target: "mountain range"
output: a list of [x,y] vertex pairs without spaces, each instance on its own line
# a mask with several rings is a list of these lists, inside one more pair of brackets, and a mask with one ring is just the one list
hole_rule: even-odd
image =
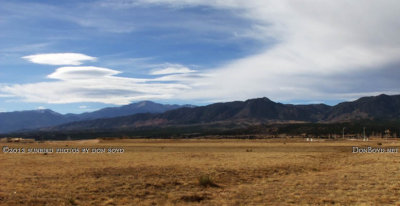
[[333,123],[366,120],[400,120],[400,95],[395,95],[391,96],[383,94],[382,95],[370,97],[364,97],[352,102],[343,102],[334,106],[330,106],[323,104],[297,105],[277,103],[265,98],[252,99],[245,101],[238,101],[223,103],[217,103],[205,106],[195,107],[185,107],[156,114],[147,113],[104,119],[98,119],[69,123],[45,129],[45,131],[91,131],[124,130],[134,130],[138,128],[172,126],[208,124],[213,123],[238,124],[244,122],[249,123]]
[[265,97],[243,101],[238,101],[219,103],[196,107],[189,105],[163,105],[148,101],[140,102],[120,107],[105,108],[94,112],[79,114],[68,114],[64,115],[48,110],[40,110],[17,112],[0,113],[0,132],[4,133],[25,130],[37,131],[50,133],[59,132],[95,132],[134,131],[146,128],[160,128],[172,126],[181,128],[200,124],[204,129],[213,124],[228,125],[233,128],[237,125],[275,124],[310,123],[321,123],[326,124],[366,120],[377,121],[400,121],[400,95],[387,95],[383,94],[378,96],[365,97],[349,102],[343,102],[333,106],[322,104],[294,105],[274,102]]
[[109,107],[92,112],[88,112],[80,114],[61,114],[48,109],[11,112],[4,112],[0,113],[0,133],[6,133],[15,131],[36,129],[45,127],[49,127],[66,123],[87,120],[88,120],[117,117],[121,116],[132,115],[140,113],[162,113],[166,111],[184,107],[194,107],[191,105],[172,105],[155,103],[150,101],[143,101],[118,107]]

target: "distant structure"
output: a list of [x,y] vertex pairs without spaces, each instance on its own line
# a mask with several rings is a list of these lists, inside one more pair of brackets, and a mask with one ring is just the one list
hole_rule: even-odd
[[365,131],[366,127],[363,127],[363,141],[368,141],[368,137],[367,139],[366,135]]
[[30,139],[18,137],[5,137],[7,138],[2,138],[0,141],[3,142],[15,142],[28,143],[32,143],[36,141],[34,139]]
[[388,129],[387,128],[384,132],[386,138],[387,138],[391,136],[391,131]]
[[345,129],[347,128],[343,127],[342,132],[342,139],[346,138],[345,137]]

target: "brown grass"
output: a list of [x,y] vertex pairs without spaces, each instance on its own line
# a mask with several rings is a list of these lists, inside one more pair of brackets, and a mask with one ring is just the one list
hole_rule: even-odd
[[[122,154],[8,154],[0,153],[0,205],[189,205],[312,205],[391,205],[400,203],[400,154],[352,154],[352,146],[364,146],[381,147],[376,144],[381,141],[383,147],[399,148],[400,142],[393,140],[379,140],[367,142],[355,141],[335,141],[305,142],[301,140],[146,140],[82,141],[35,143],[26,144],[16,143],[1,143],[0,146],[21,147],[76,148],[90,147],[97,148],[122,147],[126,152]],[[203,186],[200,179],[207,176],[208,180]]]

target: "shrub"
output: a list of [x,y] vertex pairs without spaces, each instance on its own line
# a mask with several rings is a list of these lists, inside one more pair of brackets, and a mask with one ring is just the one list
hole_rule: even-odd
[[73,199],[75,198],[68,198],[68,203],[73,206],[77,206],[79,204]]
[[204,187],[210,186],[211,187],[219,187],[212,179],[209,175],[203,175],[201,176],[200,176],[198,180],[199,180],[199,184]]

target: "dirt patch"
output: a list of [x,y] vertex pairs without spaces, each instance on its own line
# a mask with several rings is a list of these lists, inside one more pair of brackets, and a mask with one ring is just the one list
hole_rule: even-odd
[[186,195],[181,197],[180,199],[185,202],[200,202],[209,198],[205,195],[199,195],[193,194],[195,195]]

